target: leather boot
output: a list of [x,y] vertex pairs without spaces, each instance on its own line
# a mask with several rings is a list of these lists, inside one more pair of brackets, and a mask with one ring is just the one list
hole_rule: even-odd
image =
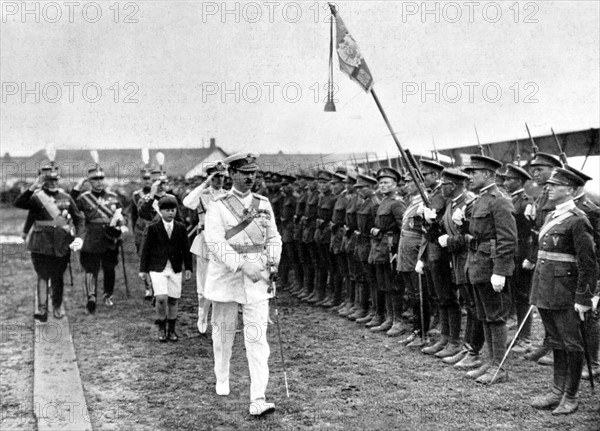
[[444,348],[444,349],[436,353],[435,352],[435,357],[439,358],[443,358],[452,357],[462,351],[461,343],[457,340],[452,340],[454,341],[449,341]]
[[402,298],[399,292],[393,291],[395,292],[391,292],[391,296],[393,315],[393,323],[391,328],[386,332],[386,336],[393,337],[401,335],[408,330],[404,328],[403,323],[401,316],[402,312]]
[[447,336],[442,334],[436,343],[428,347],[423,348],[421,351],[425,354],[429,355],[433,355],[443,350],[446,346],[448,342],[448,338]]
[[369,329],[373,332],[386,332],[391,329],[394,321],[393,315],[392,292],[385,292],[384,300],[385,304],[385,314],[386,316],[384,322],[380,325]]
[[467,372],[466,376],[473,379],[477,379],[485,374],[491,366],[490,362],[485,362],[479,367],[475,369],[468,372]]
[[556,408],[560,403],[563,397],[566,382],[568,373],[568,360],[566,351],[563,350],[553,349],[554,361],[554,377],[553,386],[551,392],[534,398],[531,405],[534,408],[542,410],[547,410]]
[[532,350],[526,354],[524,356],[525,359],[530,360],[536,362],[541,358],[547,354],[550,350],[547,346],[543,345],[540,346]]
[[581,377],[581,373],[584,365],[584,354],[580,351],[567,351],[566,354],[568,366],[568,372],[563,396],[557,408],[551,412],[554,415],[565,415],[573,413],[578,409],[578,394]]
[[382,324],[384,320],[382,315],[376,313],[370,321],[365,324],[365,327],[370,328],[376,327]]
[[92,273],[85,273],[84,286],[87,298],[87,302],[86,307],[90,314],[94,314],[96,309],[96,302],[97,280],[97,276]]
[[177,342],[179,338],[175,331],[176,319],[168,319],[167,322],[167,333],[166,337],[169,341],[176,342]]
[[363,318],[369,314],[369,287],[362,281],[358,282],[356,290],[358,296],[357,300],[359,305],[357,311],[348,316],[348,319],[357,321],[359,324],[358,320]]
[[38,277],[36,291],[36,310],[33,318],[41,322],[47,322],[48,318],[48,281]]
[[167,323],[166,319],[162,319],[164,320],[157,320],[156,322],[158,326],[158,340],[161,342],[165,342],[167,341],[167,337],[166,326]]
[[455,355],[443,358],[442,362],[449,365],[454,365],[460,362],[461,361],[468,355],[469,351],[465,346],[462,346],[461,350],[457,353]]
[[476,379],[476,383],[489,384],[502,383],[508,381],[508,372],[503,368],[498,369],[506,352],[507,330],[505,322],[495,322],[486,324],[489,328],[491,336],[492,360],[492,365],[485,374]]
[[480,367],[484,364],[483,360],[481,356],[478,352],[471,350],[464,357],[464,358],[455,364],[454,367],[460,370],[469,370],[476,369]]

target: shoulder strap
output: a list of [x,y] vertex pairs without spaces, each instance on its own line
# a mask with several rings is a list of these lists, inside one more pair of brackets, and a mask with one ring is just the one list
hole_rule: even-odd
[[552,219],[545,224],[540,231],[539,234],[538,238],[540,239],[553,227],[559,224],[566,219],[576,214],[571,211],[569,211],[565,213],[553,219]]
[[37,190],[35,195],[38,199],[43,207],[53,220],[57,220],[61,215],[60,210],[54,201],[42,190]]
[[[231,195],[226,198],[222,199],[222,201],[226,208],[232,213],[239,223],[235,226],[225,232],[225,239],[228,240],[247,228],[249,228],[248,235],[251,239],[255,237],[262,237],[262,232],[256,222],[251,218],[245,218],[243,214],[244,207],[240,201],[232,195]],[[260,199],[253,195],[252,203],[252,207],[255,212],[258,211],[260,203]],[[254,234],[258,234],[260,236],[252,235]]]

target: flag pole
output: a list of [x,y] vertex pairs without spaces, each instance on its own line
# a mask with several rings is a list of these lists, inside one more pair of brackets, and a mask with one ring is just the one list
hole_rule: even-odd
[[374,89],[371,87],[370,92],[387,126],[405,164],[408,170],[411,177],[417,186],[424,203],[428,206],[430,205],[429,197],[426,191],[424,186],[417,175],[412,165],[409,161],[407,156],[400,143],[376,94]]

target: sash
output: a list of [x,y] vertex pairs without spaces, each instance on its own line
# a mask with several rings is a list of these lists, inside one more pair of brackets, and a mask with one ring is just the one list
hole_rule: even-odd
[[101,204],[97,198],[91,193],[86,193],[81,196],[88,204],[94,208],[97,213],[99,213],[101,218],[105,218],[112,219],[114,214],[112,210],[111,210],[103,204]]
[[38,199],[43,207],[53,220],[57,221],[61,216],[61,212],[53,199],[49,196],[42,190],[38,190],[35,194]]
[[[262,238],[263,236],[262,230],[253,218],[247,218],[243,216],[244,207],[240,201],[232,195],[221,200],[225,206],[239,222],[237,225],[225,232],[225,239],[228,240],[245,229],[249,229],[246,232],[252,241],[254,245],[259,245],[255,243],[254,238]],[[257,211],[259,207],[260,201],[257,197],[253,196],[251,207],[254,211]]]
[[574,213],[570,211],[567,212],[547,222],[542,228],[539,233],[538,239],[539,237],[540,241],[543,237],[550,229],[559,224],[566,219],[574,215]]

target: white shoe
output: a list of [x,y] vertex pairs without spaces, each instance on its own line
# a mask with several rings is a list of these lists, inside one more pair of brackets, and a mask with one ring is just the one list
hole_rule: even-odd
[[208,323],[206,323],[200,320],[198,320],[197,323],[197,327],[200,334],[206,334],[208,325]]
[[228,379],[226,382],[221,383],[217,381],[216,386],[216,391],[217,395],[224,396],[228,396],[230,392],[229,383]]
[[253,401],[252,401],[249,407],[249,411],[250,415],[255,416],[259,416],[268,413],[272,413],[275,408],[275,404],[266,402],[265,399],[258,399]]

